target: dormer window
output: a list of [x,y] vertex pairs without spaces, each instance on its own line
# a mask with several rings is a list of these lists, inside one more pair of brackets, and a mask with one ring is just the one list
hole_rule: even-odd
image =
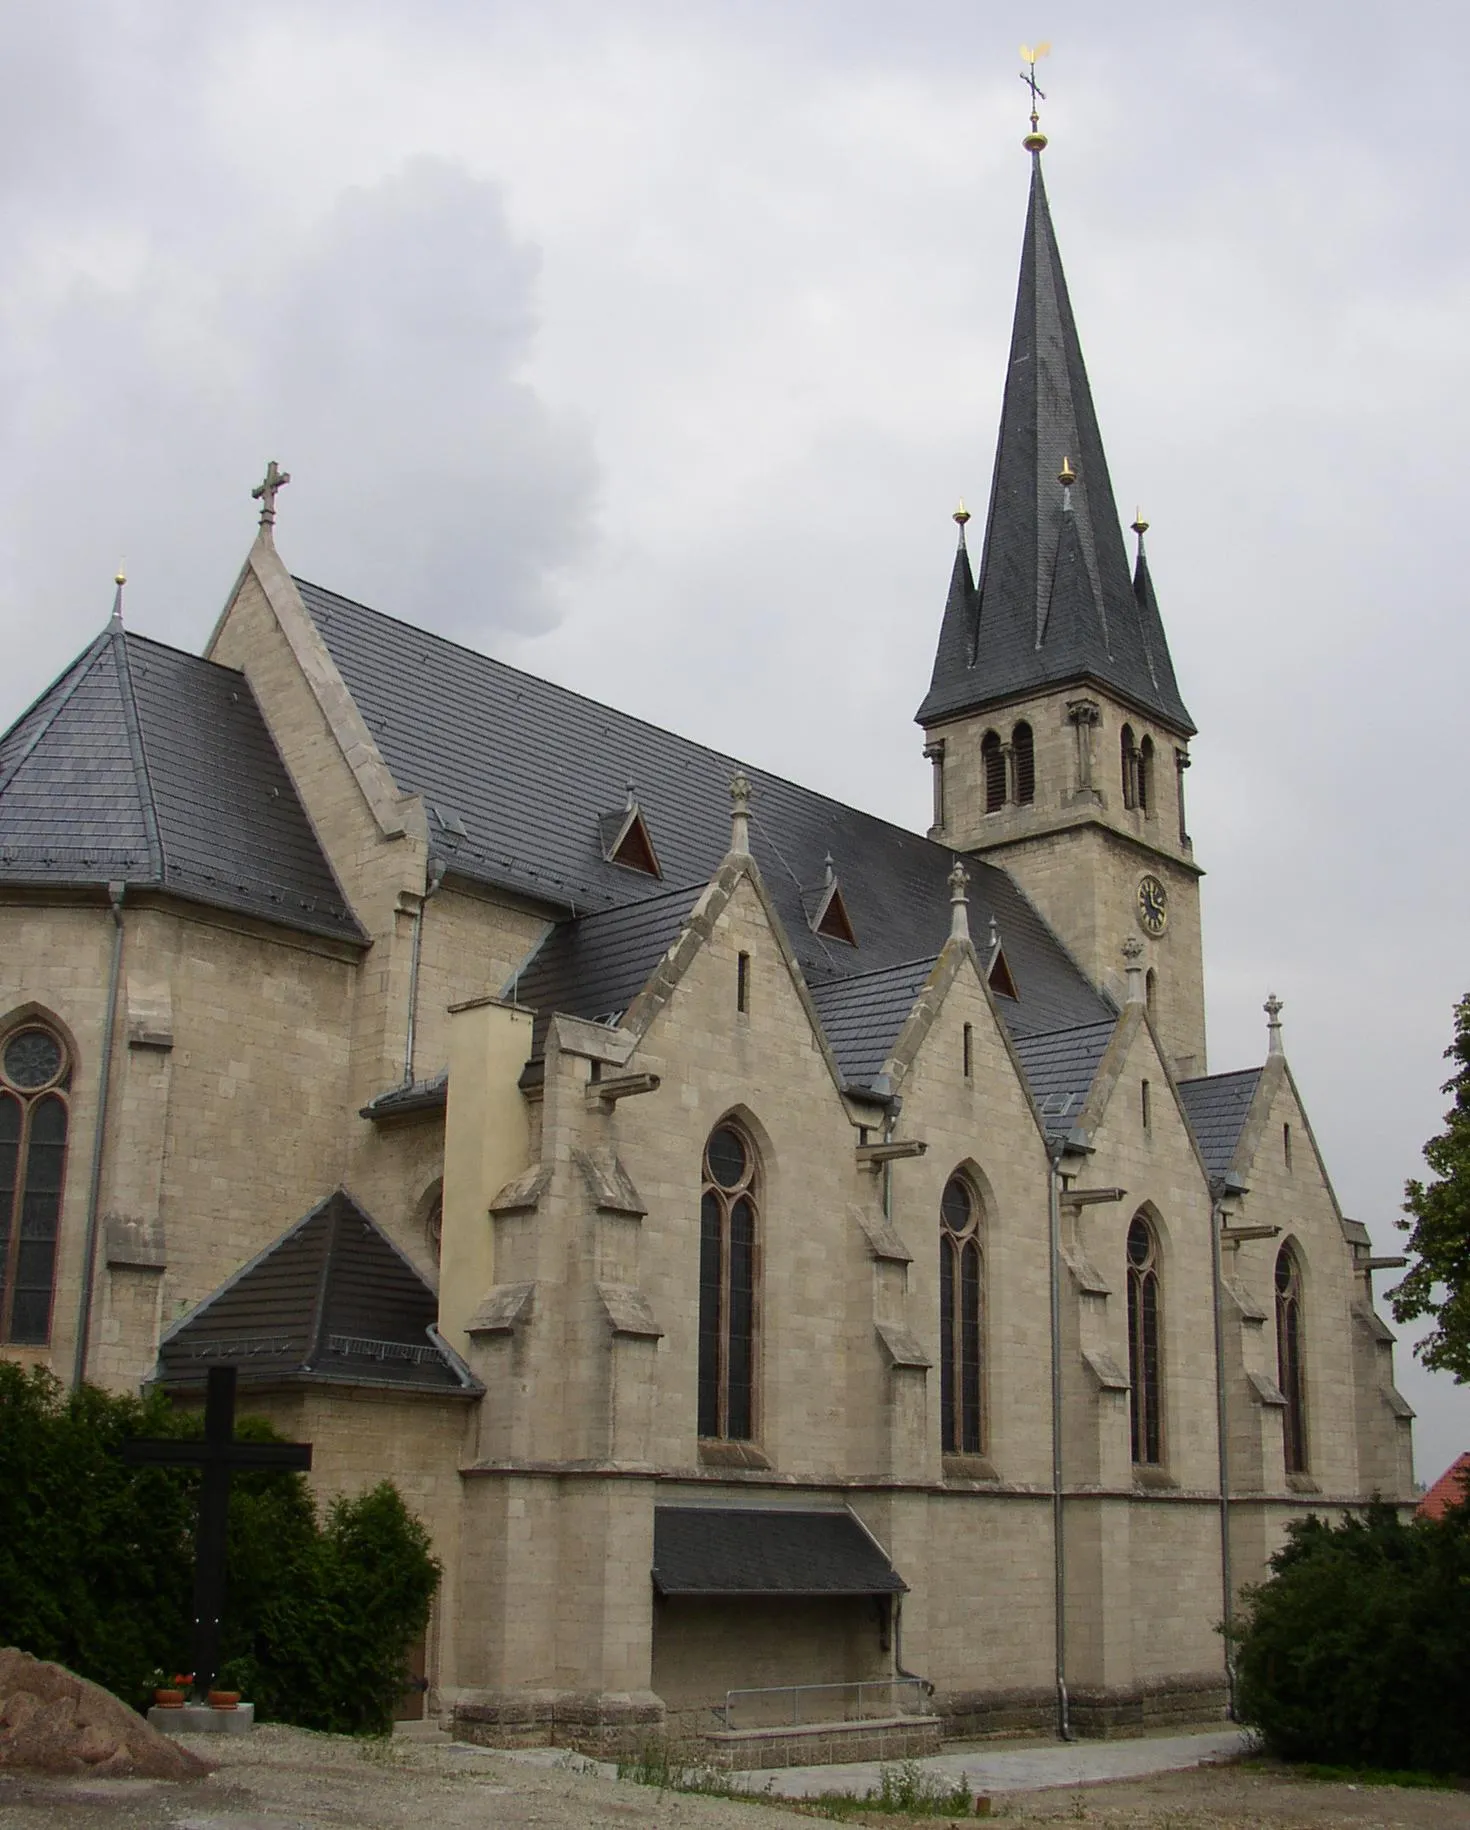
[[600,816],[599,824],[603,855],[608,862],[660,879],[662,872],[646,823],[630,787],[627,802],[622,810]]
[[809,919],[809,924],[814,934],[855,947],[859,943],[829,854],[827,859],[824,882],[818,892]]

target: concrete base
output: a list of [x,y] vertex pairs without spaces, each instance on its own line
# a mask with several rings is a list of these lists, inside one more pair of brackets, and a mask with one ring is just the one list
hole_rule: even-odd
[[936,1716],[911,1717],[804,1724],[798,1726],[708,1733],[692,1745],[694,1759],[724,1771],[762,1770],[860,1762],[889,1763],[935,1755],[940,1751],[939,1723]]
[[200,1734],[248,1734],[253,1726],[254,1704],[243,1702],[233,1709],[218,1709],[205,1705],[187,1704],[182,1707],[151,1707],[146,1715],[150,1726],[169,1736]]

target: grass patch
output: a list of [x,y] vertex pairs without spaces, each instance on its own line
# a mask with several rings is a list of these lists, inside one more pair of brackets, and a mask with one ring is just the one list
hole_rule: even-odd
[[1393,1770],[1339,1766],[1316,1763],[1289,1763],[1288,1770],[1292,1775],[1320,1781],[1369,1786],[1395,1787],[1413,1789],[1455,1791],[1463,1789],[1464,1782],[1447,1775],[1418,1770]]
[[618,1778],[662,1790],[726,1798],[743,1802],[768,1803],[802,1814],[843,1821],[869,1814],[947,1819],[989,1814],[988,1804],[977,1814],[974,1795],[964,1774],[952,1782],[927,1771],[914,1759],[879,1767],[879,1784],[862,1794],[835,1791],[804,1798],[787,1798],[774,1793],[777,1775],[773,1772],[763,1788],[751,1789],[737,1782],[730,1772],[699,1763],[689,1750],[673,1742],[648,1742],[637,1756],[618,1762]]

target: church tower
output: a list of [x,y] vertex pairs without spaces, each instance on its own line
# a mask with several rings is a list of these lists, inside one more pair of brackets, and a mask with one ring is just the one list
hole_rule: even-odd
[[1131,934],[1144,942],[1148,1001],[1165,1050],[1180,1078],[1206,1072],[1198,878],[1185,818],[1184,779],[1194,727],[1177,687],[1144,551],[1144,522],[1135,523],[1138,555],[1130,568],[1048,206],[1040,160],[1044,137],[1033,129],[1031,189],[1002,416],[979,577],[972,576],[961,507],[960,537],[929,691],[917,715],[934,771],[934,839],[1001,864],[1023,887],[1096,983],[1121,994],[1121,946]]

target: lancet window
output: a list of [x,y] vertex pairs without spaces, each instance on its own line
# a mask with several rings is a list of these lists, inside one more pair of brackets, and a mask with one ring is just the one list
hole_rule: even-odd
[[1306,1431],[1303,1354],[1304,1340],[1300,1267],[1295,1253],[1289,1244],[1281,1247],[1276,1259],[1275,1276],[1278,1384],[1286,1400],[1284,1423],[1285,1468],[1288,1473],[1305,1473],[1308,1466]]
[[981,745],[981,756],[984,781],[985,807],[986,813],[1002,809],[1006,800],[1006,761],[999,735],[994,730],[986,733]]
[[1034,801],[1036,785],[1034,737],[1031,725],[1023,721],[1015,726],[1012,733],[1012,748],[1015,784],[1015,799],[1018,804],[1029,804]]
[[1130,1389],[1131,1458],[1136,1465],[1161,1464],[1163,1447],[1162,1418],[1161,1311],[1158,1240],[1152,1226],[1142,1213],[1133,1218],[1127,1236],[1127,1293]]
[[698,1344],[698,1432],[706,1440],[750,1441],[755,1433],[755,1366],[759,1287],[759,1162],[753,1143],[742,1129],[728,1120],[711,1133],[704,1152],[701,1210],[699,1335]]
[[1152,738],[1146,735],[1139,746],[1136,769],[1135,797],[1138,808],[1146,814],[1150,813],[1154,806],[1154,760],[1155,748]]
[[948,1181],[941,1199],[940,1256],[940,1304],[942,1447],[944,1453],[981,1454],[984,1448],[983,1377],[984,1279],[981,1205],[967,1178],[957,1174]]
[[1124,723],[1120,736],[1120,761],[1123,804],[1125,808],[1132,809],[1138,805],[1138,753],[1134,733],[1130,724]]
[[49,1027],[28,1023],[10,1033],[0,1045],[0,1342],[42,1346],[49,1340],[69,1119],[70,1058],[64,1043]]

